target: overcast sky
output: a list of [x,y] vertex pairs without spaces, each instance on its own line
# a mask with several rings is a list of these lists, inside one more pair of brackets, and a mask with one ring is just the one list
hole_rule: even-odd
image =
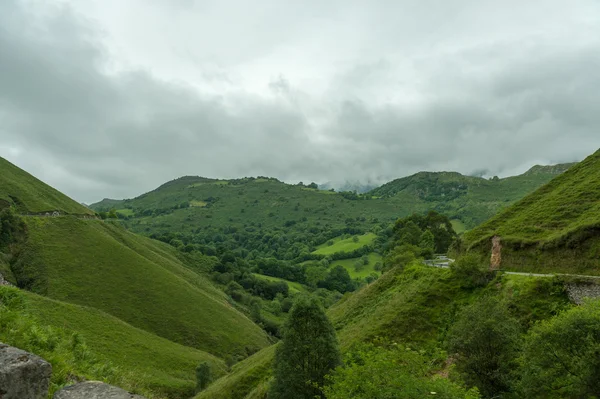
[[134,197],[182,174],[224,178],[265,175],[291,182],[362,180],[383,181],[425,170],[444,170],[505,176],[522,172],[534,165],[580,160],[600,147],[600,1],[596,0],[492,0],[372,0],[44,0],[34,1],[0,0],[0,155],[81,202],[94,202],[105,197],[122,198]]

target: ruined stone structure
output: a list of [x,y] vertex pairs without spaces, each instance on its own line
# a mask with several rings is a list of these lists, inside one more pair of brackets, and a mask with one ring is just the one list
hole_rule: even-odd
[[502,248],[501,237],[495,235],[492,239],[492,250],[490,266],[490,270],[499,270],[501,265],[501,254]]

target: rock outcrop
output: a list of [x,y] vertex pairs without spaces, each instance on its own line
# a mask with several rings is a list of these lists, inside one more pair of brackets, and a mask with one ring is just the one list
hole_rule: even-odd
[[100,382],[92,381],[87,381],[67,387],[55,393],[53,399],[146,399],[141,396],[130,393],[120,388]]
[[2,343],[0,343],[0,399],[45,399],[47,398],[52,368],[50,364],[41,358],[29,353]]
[[502,242],[500,237],[495,235],[492,239],[492,251],[490,263],[490,270],[496,270],[500,269],[501,261]]
[[12,284],[6,280],[4,278],[2,274],[0,274],[0,286],[12,286]]

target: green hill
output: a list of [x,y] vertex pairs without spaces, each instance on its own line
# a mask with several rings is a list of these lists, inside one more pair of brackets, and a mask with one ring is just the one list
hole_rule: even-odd
[[28,236],[12,269],[18,285],[51,298],[100,309],[132,325],[178,343],[203,350],[218,356],[234,353],[244,354],[248,351],[255,351],[268,344],[267,338],[260,328],[229,305],[225,295],[204,278],[184,265],[175,249],[167,245],[129,232],[117,224],[95,220],[83,220],[69,216],[53,218],[25,218],[28,231]]
[[455,172],[422,172],[408,177],[397,179],[369,192],[369,194],[386,199],[402,207],[410,207],[418,212],[425,212],[431,209],[435,210],[463,223],[468,229],[472,228],[486,220],[507,206],[522,198],[574,165],[571,163],[548,166],[534,166],[524,174],[512,177],[487,179],[479,177],[465,176]]
[[[193,394],[196,367],[200,361],[208,361],[216,375],[225,373],[223,358],[232,357],[242,359],[271,344],[271,340],[261,328],[229,303],[230,299],[205,277],[219,259],[197,253],[185,254],[167,244],[131,233],[118,223],[89,217],[90,211],[10,164],[3,161],[2,166],[7,173],[0,174],[0,192],[4,197],[0,228],[0,274],[21,289],[8,296],[20,296],[27,306],[7,311],[7,302],[0,299],[0,335],[5,343],[20,345],[48,356],[61,372],[55,375],[55,384],[63,384],[80,377],[103,379],[108,366],[89,364],[86,359],[99,358],[111,362],[111,378],[132,388],[139,388],[153,398],[184,398]],[[81,335],[87,344],[83,353],[68,344],[72,334]],[[45,210],[59,210],[61,215],[56,217],[37,216]]]
[[[64,329],[72,333],[76,332],[94,355],[121,369],[122,384],[129,389],[135,389],[153,397],[188,397],[193,394],[195,386],[195,368],[200,362],[207,361],[216,375],[225,374],[225,366],[222,360],[205,352],[174,343],[168,340],[132,326],[95,308],[84,307],[54,300],[25,291],[18,291],[14,288],[0,287],[0,299],[12,295],[20,299],[22,309],[14,309],[14,305],[3,308],[4,312],[19,310],[17,320],[11,320],[12,328],[27,321],[32,322],[32,330],[27,333],[20,332],[19,336],[14,332],[4,331],[0,333],[1,340],[36,352],[34,336],[45,328]],[[89,378],[100,380],[108,377],[101,369],[83,370],[71,365],[71,372]],[[55,370],[54,384],[63,384],[58,379],[67,377],[61,375],[61,370]],[[6,313],[0,316],[1,325]],[[52,345],[48,345],[47,349],[52,353]]]
[[10,205],[15,206],[21,213],[43,213],[57,211],[63,213],[84,215],[93,213],[92,211],[39,180],[4,159],[0,157],[0,209]]
[[465,234],[461,244],[463,250],[480,252],[487,255],[491,247],[490,241],[493,236],[500,236],[502,240],[502,268],[513,270],[600,274],[600,151],[598,151],[536,191],[521,200],[477,228]]

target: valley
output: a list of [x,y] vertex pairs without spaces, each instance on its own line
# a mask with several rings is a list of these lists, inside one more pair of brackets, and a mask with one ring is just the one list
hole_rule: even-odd
[[[268,398],[277,343],[285,338],[287,317],[299,297],[317,297],[333,327],[346,365],[331,375],[326,397],[357,397],[371,380],[391,372],[422,395],[435,387],[441,397],[489,398],[492,392],[529,392],[523,384],[532,380],[526,367],[519,368],[519,375],[496,386],[497,381],[472,380],[477,374],[458,359],[457,371],[449,372],[449,353],[466,350],[459,329],[470,309],[477,306],[515,328],[510,349],[521,356],[528,354],[517,342],[533,342],[537,325],[574,312],[566,287],[579,284],[596,284],[599,271],[596,227],[599,152],[578,164],[534,168],[520,176],[490,180],[451,173],[422,173],[393,181],[363,194],[320,190],[313,185],[290,185],[268,177],[223,180],[194,177],[178,178],[132,200],[105,200],[86,208],[5,161],[1,165],[6,181],[1,186],[0,274],[15,287],[0,287],[0,327],[17,324],[18,328],[0,330],[0,340],[49,358],[56,368],[50,393],[69,383],[69,378],[102,379],[151,398],[244,399]],[[345,385],[346,373],[361,365],[350,360],[358,357],[381,373],[353,379],[354,388]],[[488,272],[492,237],[501,236],[501,272]],[[198,364],[207,364],[212,382],[198,393],[194,373]],[[444,268],[426,266],[422,260],[448,252],[458,260]],[[407,364],[427,364],[426,369],[397,367],[389,358],[406,357]],[[547,391],[535,392],[530,397],[545,397]],[[407,349],[397,354],[398,343]],[[89,353],[84,361],[79,351]]]

